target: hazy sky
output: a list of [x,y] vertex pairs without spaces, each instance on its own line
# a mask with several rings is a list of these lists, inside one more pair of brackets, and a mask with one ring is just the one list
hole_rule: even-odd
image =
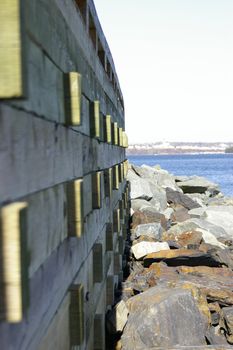
[[139,142],[149,142],[165,140],[172,141],[233,141],[233,0],[94,0],[101,24],[112,53],[124,97],[126,117],[126,129],[130,143]]

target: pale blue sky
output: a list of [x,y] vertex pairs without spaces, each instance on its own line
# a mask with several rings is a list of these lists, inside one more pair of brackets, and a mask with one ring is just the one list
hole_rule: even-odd
[[112,53],[124,97],[126,114],[126,130],[128,134],[130,143],[139,142],[150,142],[163,140],[174,141],[233,141],[233,0],[109,0],[94,0],[101,24]]

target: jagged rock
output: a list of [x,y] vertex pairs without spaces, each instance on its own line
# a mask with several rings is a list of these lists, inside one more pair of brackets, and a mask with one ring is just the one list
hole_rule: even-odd
[[218,303],[216,302],[214,303],[209,303],[208,306],[211,313],[211,323],[213,326],[217,326],[219,323],[221,318],[220,314],[222,313],[221,310],[221,309]]
[[170,205],[171,203],[175,204],[179,204],[189,210],[194,208],[198,208],[200,205],[184,194],[174,190],[170,188],[166,188],[166,191],[167,201]]
[[153,196],[153,194],[150,188],[150,184],[144,179],[143,179],[135,174],[135,172],[131,169],[129,169],[127,176],[127,180],[130,181],[131,186],[131,190],[130,195],[131,195],[131,199],[143,199],[148,200],[152,198]]
[[150,272],[153,272],[154,276],[160,283],[165,281],[169,282],[176,281],[179,279],[179,275],[178,272],[175,267],[171,267],[166,265],[166,263],[162,262],[158,262],[160,263],[152,263],[148,269],[146,269]]
[[205,194],[193,193],[188,194],[187,192],[186,196],[187,196],[193,200],[194,202],[198,203],[200,207],[205,206],[207,205],[209,198],[209,196],[208,198]]
[[177,185],[182,189],[184,193],[205,193],[207,190],[212,196],[218,194],[220,191],[217,185],[213,183],[202,177],[196,176],[194,176],[184,181],[177,182]]
[[197,219],[194,218],[187,220],[184,222],[179,223],[171,227],[168,231],[169,234],[179,235],[180,234],[187,231],[197,230],[200,228],[212,233],[216,238],[221,237],[229,237],[225,230],[221,227],[202,219]]
[[210,244],[219,248],[224,249],[228,247],[224,244],[218,241],[214,235],[208,231],[204,230],[205,229],[198,228],[198,230],[202,235],[202,237],[205,243]]
[[132,200],[131,201],[131,208],[135,211],[141,210],[143,208],[149,207],[153,207],[151,203],[150,202],[143,199],[134,199]]
[[190,219],[190,215],[188,213],[188,209],[187,209],[182,206],[178,206],[180,207],[176,207],[173,214],[172,213],[171,220],[174,222],[182,222],[187,220]]
[[[220,276],[220,280],[224,280],[224,283],[228,283],[227,282],[229,278],[233,278],[233,272],[231,269],[223,267],[223,268],[218,267],[198,266],[192,266],[194,267],[188,266],[181,266],[176,268],[177,271],[181,274],[189,274],[199,276],[216,277],[217,281],[218,280]],[[233,286],[233,282],[232,280],[232,284]]]
[[224,307],[222,310],[226,333],[228,342],[231,344],[233,344],[233,307]]
[[138,244],[138,243],[143,241],[148,242],[157,242],[158,240],[152,237],[145,235],[142,234],[142,235],[137,238],[136,237],[136,236],[134,237],[137,239],[133,240],[132,245]]
[[147,242],[143,241],[132,246],[132,251],[136,259],[138,260],[150,253],[154,252],[158,252],[162,250],[168,250],[170,249],[167,243],[165,242]]
[[162,188],[155,184],[149,181],[148,182],[149,186],[151,191],[153,195],[151,200],[150,201],[152,205],[153,205],[155,209],[161,212],[167,208],[167,202],[166,191]]
[[129,316],[128,321],[121,339],[123,349],[132,350],[143,348],[163,347],[167,349],[176,345],[183,346],[205,345],[205,334],[207,326],[204,318],[200,312],[194,299],[189,290],[174,289],[170,290],[157,286],[151,288],[147,291],[129,299],[127,303],[129,310]]
[[195,250],[188,249],[184,249],[169,250],[165,250],[153,253],[147,254],[144,259],[144,267],[148,267],[154,262],[164,261],[167,265],[172,266],[178,266],[183,265],[192,266],[196,266],[200,265],[216,267],[221,266],[221,263],[215,260],[211,254]]
[[167,232],[164,232],[162,235],[162,240],[165,241],[175,241],[180,248],[185,247],[192,245],[197,245],[198,248],[202,240],[202,233],[195,230],[193,230],[191,231],[184,232],[178,235],[171,234]]
[[227,197],[219,198],[213,197],[215,198],[210,198],[208,201],[208,206],[233,206],[233,197]]
[[209,344],[214,345],[229,345],[226,339],[223,334],[220,333],[219,328],[219,327],[211,327],[207,330],[206,337],[208,340]]
[[142,224],[137,226],[135,230],[135,235],[136,237],[140,237],[142,235],[148,236],[154,238],[158,240],[160,240],[162,235],[162,227],[160,223],[151,223],[149,224]]
[[233,206],[210,206],[212,207],[207,207],[204,214],[205,216],[205,220],[224,229],[227,234],[228,235],[232,237],[233,237]]
[[159,169],[155,167],[151,167],[147,165],[142,165],[141,167],[133,166],[134,171],[140,176],[151,181],[157,185],[163,188],[165,188],[169,187],[177,191],[182,192],[180,188],[176,185],[175,179],[173,175],[169,174],[169,172],[163,169]]
[[183,176],[175,175],[175,181],[176,183],[186,181],[190,179],[190,177],[189,176],[181,175]]
[[180,243],[173,241],[175,240],[166,240],[171,250],[172,249],[179,249],[183,247],[179,244]]
[[189,210],[189,212],[188,212],[191,218],[204,218],[206,217],[205,212],[205,211],[207,207],[206,206],[202,206],[204,207],[196,208]]
[[202,240],[202,233],[197,231],[190,231],[180,234],[176,239],[177,242],[180,246],[185,247],[186,247],[190,245],[197,245],[199,246]]
[[[206,253],[211,255],[211,256],[215,261],[221,263],[219,264],[224,265],[232,269],[233,269],[233,256],[229,250],[227,249],[223,249],[215,247],[212,246],[210,249],[207,249]],[[201,246],[200,249],[201,251]]]
[[116,304],[112,310],[107,314],[107,327],[109,332],[113,334],[115,333],[122,332],[124,328],[128,318],[128,315],[129,311],[126,304],[122,299],[120,302]]
[[174,209],[170,207],[169,207],[165,209],[162,214],[165,216],[166,220],[170,220],[172,215],[174,211]]
[[233,305],[233,278],[232,280],[233,273],[231,269],[225,268],[212,268],[204,266],[189,267],[185,266],[181,266],[176,268],[179,273],[181,278],[174,281],[173,279],[173,285],[177,287],[182,288],[182,286],[187,287],[187,283],[199,289],[206,297],[209,303],[217,302],[220,306],[226,306]]
[[156,223],[156,222],[161,224],[164,229],[166,229],[167,225],[167,222],[164,215],[160,213],[153,210],[151,211],[147,210],[143,212],[141,211],[135,211],[132,217],[132,228],[135,229],[138,225],[145,224]]

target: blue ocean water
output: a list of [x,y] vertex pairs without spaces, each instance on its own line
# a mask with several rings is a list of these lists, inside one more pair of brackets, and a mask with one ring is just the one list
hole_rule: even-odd
[[157,165],[175,175],[185,175],[189,176],[194,175],[202,176],[218,184],[220,187],[222,193],[227,196],[233,196],[233,154],[184,154],[180,155],[164,155],[128,156],[129,162],[139,166],[143,164],[146,164],[150,166]]

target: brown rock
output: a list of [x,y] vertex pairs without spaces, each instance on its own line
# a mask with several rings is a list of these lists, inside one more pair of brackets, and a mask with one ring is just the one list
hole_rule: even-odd
[[[192,245],[194,245],[198,247],[199,250],[200,243],[202,245],[201,240],[202,242],[202,233],[194,230],[190,230],[192,231],[187,231],[182,233],[178,235],[173,234],[168,232],[163,232],[162,236],[162,240],[165,241],[174,241],[180,248],[185,247]],[[204,245],[202,251],[206,251],[212,247],[213,246],[209,246],[206,249]]]
[[170,282],[177,281],[179,278],[178,272],[177,272],[175,267],[171,267],[167,266],[164,262],[161,262],[157,263],[152,263],[150,267],[147,269],[145,269],[153,273],[155,278],[161,282],[165,281]]
[[132,228],[135,229],[138,225],[156,222],[161,223],[162,226],[165,230],[167,227],[167,221],[164,215],[158,212],[156,212],[147,210],[145,211],[135,211],[132,217]]
[[176,238],[176,242],[181,246],[183,247],[187,247],[189,245],[198,245],[201,243],[202,239],[202,233],[197,231],[188,231],[181,234]]
[[223,317],[225,325],[226,334],[228,342],[231,344],[233,344],[233,307],[226,307],[222,309]]
[[128,300],[127,304],[129,311],[129,317],[121,339],[123,349],[127,350],[144,349],[150,349],[160,347],[164,349],[168,349],[173,346],[177,345],[179,349],[183,346],[201,345],[205,345],[205,334],[207,327],[207,323],[205,319],[198,309],[197,304],[189,290],[159,287],[156,286]]
[[229,277],[233,277],[233,271],[227,268],[219,268],[204,266],[196,266],[192,267],[188,266],[181,266],[176,268],[176,269],[179,273],[186,274],[190,274],[198,276],[203,275],[209,276],[213,275],[214,276]]
[[182,266],[176,269],[182,277],[183,274],[183,279],[181,278],[178,284],[187,281],[191,283],[201,290],[207,298],[208,302],[216,302],[222,306],[226,306],[233,305],[233,287],[232,270],[225,268],[211,268],[204,266],[190,267]]
[[179,265],[196,266],[200,265],[209,266],[213,266],[217,267],[221,265],[213,259],[208,253],[201,252],[197,250],[192,250],[182,248],[184,249],[169,250],[165,250],[154,253],[149,254],[145,256],[144,261],[144,267],[148,267],[154,262],[164,261],[167,265],[172,266],[181,266]]
[[209,303],[208,306],[209,309],[211,314],[211,323],[213,326],[217,326],[221,320],[221,318],[222,314],[221,309],[218,303],[216,302],[212,303]]
[[186,282],[181,285],[181,287],[182,289],[189,290],[191,291],[192,295],[196,301],[199,310],[206,320],[206,321],[210,326],[211,322],[211,316],[207,301],[206,296],[202,291],[191,283]]
[[175,209],[173,215],[172,213],[171,220],[174,222],[182,222],[187,220],[191,218],[191,217],[188,213],[188,209],[187,209],[182,206],[181,206],[177,208],[173,208]]

